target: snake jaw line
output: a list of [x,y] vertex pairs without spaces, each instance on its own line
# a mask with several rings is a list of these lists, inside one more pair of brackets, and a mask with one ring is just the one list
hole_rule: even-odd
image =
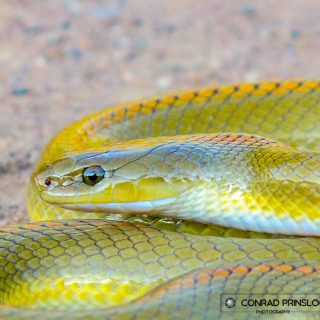
[[165,212],[168,206],[172,204],[177,199],[173,198],[169,198],[165,199],[162,199],[150,201],[122,202],[116,203],[110,203],[80,204],[70,204],[66,203],[61,205],[63,207],[67,209],[75,210],[80,211],[107,212],[112,213],[119,213],[124,214],[131,213],[144,214],[142,213],[156,214],[161,212]]

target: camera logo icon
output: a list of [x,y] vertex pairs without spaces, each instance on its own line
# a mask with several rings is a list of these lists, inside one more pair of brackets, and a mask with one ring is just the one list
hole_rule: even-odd
[[225,302],[225,306],[230,309],[234,308],[236,306],[236,302],[235,298],[231,297],[230,297],[226,299]]

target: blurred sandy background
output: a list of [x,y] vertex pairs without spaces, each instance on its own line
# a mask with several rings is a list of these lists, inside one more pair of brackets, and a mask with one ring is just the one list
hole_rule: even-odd
[[25,200],[27,179],[31,172],[33,163],[48,140],[65,125],[85,115],[109,105],[156,94],[220,82],[235,82],[292,78],[320,78],[320,0],[267,0],[263,1],[245,0],[151,0],[46,0],[1,0],[0,5],[0,102],[0,224],[26,220]]

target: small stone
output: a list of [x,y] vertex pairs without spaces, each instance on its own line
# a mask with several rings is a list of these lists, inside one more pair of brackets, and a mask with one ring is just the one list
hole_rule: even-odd
[[137,17],[134,17],[132,20],[133,25],[137,27],[139,27],[143,26],[144,22],[141,18]]
[[169,24],[165,25],[164,25],[159,28],[160,31],[171,34],[177,31],[177,27],[173,25]]
[[43,28],[39,25],[36,25],[32,26],[25,28],[25,31],[28,35],[35,36],[39,34],[43,31]]
[[257,15],[257,11],[256,7],[255,7],[251,5],[243,5],[241,9],[241,13],[248,18],[253,18]]
[[292,40],[293,39],[298,39],[300,36],[301,35],[299,31],[297,30],[291,30],[290,35]]
[[71,22],[66,20],[67,21],[62,22],[61,27],[62,30],[68,30],[70,28],[71,24]]
[[66,54],[75,60],[78,61],[83,57],[83,53],[80,49],[76,48],[71,48],[66,50]]
[[16,96],[23,96],[27,95],[30,91],[28,88],[24,87],[16,87],[18,88],[14,88],[11,92],[11,95]]

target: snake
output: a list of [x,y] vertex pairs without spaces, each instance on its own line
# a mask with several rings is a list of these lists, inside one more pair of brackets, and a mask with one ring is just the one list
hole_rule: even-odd
[[[288,80],[254,83],[224,84],[120,104],[92,114],[66,127],[51,140],[40,156],[28,185],[28,205],[29,223],[2,227],[0,231],[0,319],[7,319],[191,319],[249,319],[258,317],[252,308],[227,308],[224,298],[238,299],[239,295],[248,299],[270,294],[274,297],[319,294],[320,262],[320,159],[319,147],[320,82]],[[298,312],[287,316],[316,317],[318,313]]]

